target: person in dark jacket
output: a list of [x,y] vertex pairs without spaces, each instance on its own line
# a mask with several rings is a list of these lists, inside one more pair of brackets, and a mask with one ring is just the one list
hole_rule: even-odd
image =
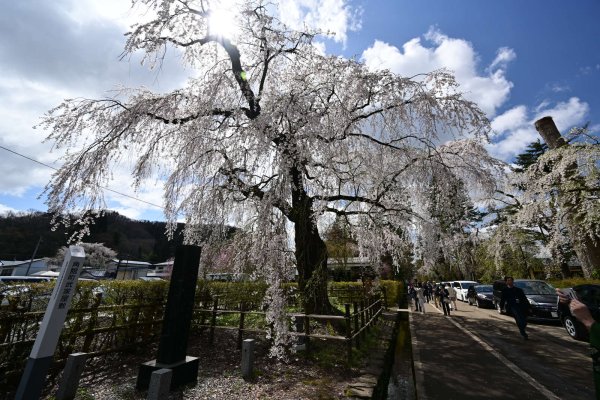
[[526,341],[529,338],[526,332],[527,320],[527,314],[529,307],[529,302],[522,289],[515,287],[513,277],[507,275],[505,278],[506,287],[502,289],[500,304],[501,309],[503,309],[506,303],[506,309],[510,311],[513,315],[520,332],[520,333]]
[[445,316],[450,316],[450,306],[449,293],[448,289],[443,286],[440,285],[439,297],[439,301]]

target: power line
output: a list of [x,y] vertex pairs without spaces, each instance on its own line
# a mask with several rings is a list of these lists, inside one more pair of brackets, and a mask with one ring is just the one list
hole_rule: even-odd
[[[141,202],[164,210],[163,206],[157,205],[152,203],[135,197],[103,186],[97,185],[100,188],[119,195]],[[0,149],[7,151],[21,157],[33,162],[54,170],[58,172],[58,169],[50,165],[44,163],[25,155],[0,145]]]

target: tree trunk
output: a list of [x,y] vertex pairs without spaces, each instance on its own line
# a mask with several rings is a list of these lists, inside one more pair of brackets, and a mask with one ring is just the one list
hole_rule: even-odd
[[328,298],[327,283],[328,274],[327,267],[327,251],[325,243],[320,236],[316,225],[311,216],[308,215],[295,223],[295,254],[299,276],[298,283],[304,311],[308,313],[325,314],[329,314],[333,313],[333,308],[330,303]]
[[[568,230],[577,256],[582,265],[582,269],[585,277],[590,278],[593,272],[600,268],[600,238],[596,237],[591,237],[584,230],[579,222],[580,217],[575,213],[568,213],[565,222]],[[554,149],[568,145],[559,132],[551,117],[544,117],[535,122],[535,127],[550,149]],[[563,209],[575,209],[578,205],[571,201],[566,201],[562,195],[559,201]],[[571,169],[575,175],[577,166],[573,165]]]
[[295,255],[298,274],[298,285],[301,296],[303,310],[307,313],[326,314],[333,314],[335,310],[328,300],[327,280],[328,276],[327,263],[327,249],[325,243],[320,236],[316,222],[313,215],[313,199],[305,192],[302,180],[302,175],[299,169],[291,166],[290,173],[292,180],[292,208],[291,219],[294,224],[295,236]]

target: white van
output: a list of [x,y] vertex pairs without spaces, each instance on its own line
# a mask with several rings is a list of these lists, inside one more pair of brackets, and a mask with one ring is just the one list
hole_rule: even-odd
[[467,293],[468,289],[470,286],[479,284],[478,282],[474,281],[453,281],[452,284],[457,293],[457,300],[462,300],[460,301],[466,302],[467,300]]

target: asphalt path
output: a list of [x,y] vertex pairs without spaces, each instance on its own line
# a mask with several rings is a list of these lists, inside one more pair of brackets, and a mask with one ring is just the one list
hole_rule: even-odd
[[411,312],[410,320],[417,395],[418,399],[465,399],[595,399],[589,344],[570,339],[562,326],[557,323],[529,322],[527,329],[530,340],[524,340],[520,335],[513,318],[498,314],[494,309],[480,309],[459,301],[456,309],[449,318],[431,304],[426,304],[426,314]]

